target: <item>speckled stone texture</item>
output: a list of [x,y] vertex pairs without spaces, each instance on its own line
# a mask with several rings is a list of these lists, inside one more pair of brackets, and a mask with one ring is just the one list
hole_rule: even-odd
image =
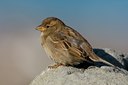
[[61,66],[55,69],[48,69],[48,68],[45,70],[32,81],[30,85],[128,85],[128,55],[126,54],[120,53],[110,49],[94,49],[95,53],[99,56],[105,60],[106,60],[111,63],[117,66],[117,67],[104,66],[98,67],[94,66],[90,66],[86,69],[80,68]]

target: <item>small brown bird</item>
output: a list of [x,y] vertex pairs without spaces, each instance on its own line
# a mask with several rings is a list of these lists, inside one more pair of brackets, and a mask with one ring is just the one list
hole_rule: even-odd
[[71,66],[79,64],[84,61],[89,61],[89,59],[93,61],[98,61],[103,62],[107,64],[111,65],[111,64],[97,56],[93,51],[92,47],[91,46],[85,38],[79,33],[77,31],[66,25],[59,19],[54,17],[49,17],[45,19],[44,19],[42,23],[35,29],[41,31],[41,44],[45,50],[47,55],[53,60],[56,64],[52,66],[48,66],[51,68],[57,68],[57,67],[62,65],[67,66]]

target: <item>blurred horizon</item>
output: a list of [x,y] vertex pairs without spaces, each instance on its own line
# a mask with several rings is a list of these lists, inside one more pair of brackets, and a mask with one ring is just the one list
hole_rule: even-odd
[[0,68],[2,69],[0,73],[0,85],[28,85],[33,78],[37,75],[41,73],[41,71],[45,69],[49,64],[53,63],[46,55],[40,44],[40,32],[36,31],[35,27],[39,25],[42,21],[44,19],[51,16],[56,17],[60,19],[67,25],[73,28],[79,32],[81,34],[89,41],[93,48],[110,48],[115,50],[118,52],[128,53],[128,37],[127,39],[128,33],[128,1],[126,0],[120,1],[122,0],[80,0],[82,1],[75,0],[73,1],[65,0],[64,1],[60,0],[52,1],[46,0],[1,0],[0,7]]

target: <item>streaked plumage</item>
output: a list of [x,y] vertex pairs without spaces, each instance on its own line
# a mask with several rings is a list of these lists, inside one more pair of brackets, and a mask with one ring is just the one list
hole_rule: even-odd
[[39,25],[36,29],[40,31],[41,31],[41,43],[47,54],[54,62],[55,60],[56,65],[50,67],[55,68],[61,65],[63,65],[68,66],[66,65],[71,65],[71,66],[79,64],[84,61],[89,61],[89,59],[93,61],[101,61],[107,63],[107,62],[103,60],[94,53],[92,48],[91,46],[85,38],[75,30],[70,27],[65,25],[60,19],[53,17],[49,17],[45,19],[44,19],[41,25]]

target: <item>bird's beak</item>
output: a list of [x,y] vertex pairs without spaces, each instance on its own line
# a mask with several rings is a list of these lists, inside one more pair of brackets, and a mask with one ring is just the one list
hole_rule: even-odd
[[35,28],[37,30],[43,32],[47,29],[46,28],[41,26],[39,26]]

